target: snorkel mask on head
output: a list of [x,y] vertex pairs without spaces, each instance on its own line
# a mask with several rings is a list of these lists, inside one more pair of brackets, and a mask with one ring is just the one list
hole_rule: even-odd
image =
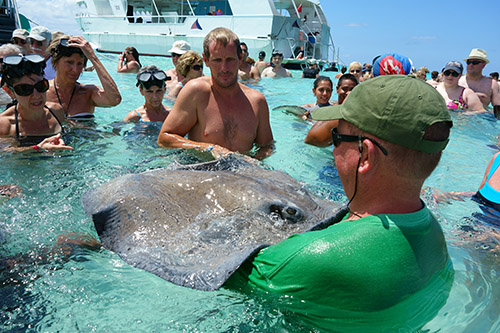
[[59,43],[55,48],[53,52],[61,56],[70,57],[72,54],[77,53],[84,57],[83,51],[79,48],[70,46],[69,41],[69,39],[65,38],[61,39],[60,39]]
[[166,72],[159,70],[148,70],[137,75],[137,79],[138,81],[136,85],[137,86],[141,85],[143,87],[147,89],[151,88],[150,87],[155,85],[161,88],[163,88],[166,80],[170,80],[171,78],[164,73]]
[[32,74],[43,76],[44,72],[44,69],[46,65],[44,57],[38,54],[29,54],[27,55],[12,55],[4,57],[0,68],[0,72],[2,76],[0,86],[2,86],[8,81],[18,78],[22,77],[23,75]]

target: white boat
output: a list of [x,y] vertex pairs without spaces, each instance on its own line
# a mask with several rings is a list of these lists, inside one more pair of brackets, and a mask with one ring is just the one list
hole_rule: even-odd
[[265,51],[269,59],[273,50],[278,50],[287,58],[294,58],[303,45],[307,59],[328,60],[334,57],[334,48],[329,25],[319,2],[306,0],[235,0],[213,1],[170,0],[77,0],[79,10],[76,15],[76,19],[84,35],[100,52],[122,52],[127,46],[134,46],[141,54],[154,55],[167,55],[172,43],[177,40],[185,40],[190,43],[193,49],[201,53],[203,37],[215,27],[226,27],[235,32],[248,47],[252,58],[256,59],[259,51]]

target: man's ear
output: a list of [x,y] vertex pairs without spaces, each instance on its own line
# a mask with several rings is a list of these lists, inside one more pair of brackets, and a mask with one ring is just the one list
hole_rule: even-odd
[[370,171],[374,167],[377,160],[375,159],[379,158],[378,152],[383,153],[381,151],[377,151],[378,147],[371,141],[365,138],[360,144],[358,148],[360,155],[360,163],[358,171],[360,173],[365,173]]

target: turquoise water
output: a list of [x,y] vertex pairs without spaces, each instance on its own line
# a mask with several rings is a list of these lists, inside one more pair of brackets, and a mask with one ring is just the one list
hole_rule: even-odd
[[[197,332],[222,331],[303,331],[301,324],[271,301],[248,296],[224,289],[213,292],[203,292],[176,286],[144,271],[129,266],[108,250],[94,251],[78,249],[69,261],[56,256],[46,260],[36,259],[55,245],[59,234],[82,233],[96,236],[92,221],[84,213],[79,199],[85,191],[120,175],[161,167],[176,160],[189,161],[189,155],[182,152],[162,149],[155,146],[159,127],[119,123],[129,111],[143,103],[132,74],[115,74],[116,56],[100,55],[103,62],[115,79],[123,96],[123,101],[117,108],[97,109],[95,121],[72,127],[70,137],[74,152],[37,154],[3,152],[0,158],[2,169],[1,184],[15,184],[23,188],[23,195],[4,202],[0,207],[0,258],[15,256],[23,260],[13,271],[2,271],[0,292],[1,306],[0,331],[193,331]],[[486,223],[484,214],[476,203],[468,199],[447,204],[432,201],[429,189],[425,197],[443,225],[455,271],[455,279],[448,301],[435,318],[424,327],[431,332],[492,332],[500,330],[499,238],[497,217]],[[453,114],[454,124],[451,141],[438,168],[426,182],[426,186],[448,191],[476,190],[481,181],[487,163],[496,151],[500,126],[492,115],[468,116]],[[303,144],[304,137],[311,124],[279,111],[271,111],[271,123],[276,142],[276,152],[263,163],[288,173],[320,196],[332,200],[345,200],[340,183],[332,166],[331,148],[318,148]],[[300,73],[295,71],[292,79],[264,79],[253,87],[265,95],[271,108],[286,104],[300,105],[313,102],[312,80],[299,79]],[[164,70],[172,66],[169,58],[140,57],[143,64],[155,64]],[[98,83],[96,73],[83,73],[80,83]]]

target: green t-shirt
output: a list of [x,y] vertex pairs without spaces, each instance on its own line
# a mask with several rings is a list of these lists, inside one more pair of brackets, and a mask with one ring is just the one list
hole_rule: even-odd
[[[282,242],[261,250],[253,259],[248,261],[236,273],[237,275],[226,283],[229,287],[236,281],[246,281],[250,286],[291,297],[300,303],[296,310],[316,325],[321,320],[343,320],[335,317],[347,315],[350,321],[355,320],[352,313],[365,314],[359,317],[366,319],[366,313],[381,313],[387,309],[397,309],[396,305],[409,298],[420,290],[429,290],[433,295],[440,288],[447,284],[448,291],[444,290],[443,296],[447,297],[453,276],[443,233],[436,219],[428,209],[425,207],[417,212],[406,214],[384,214],[368,216],[354,221],[344,220],[325,229],[294,235]],[[442,300],[438,302],[440,307],[444,304]],[[421,303],[421,299],[413,302]]]

